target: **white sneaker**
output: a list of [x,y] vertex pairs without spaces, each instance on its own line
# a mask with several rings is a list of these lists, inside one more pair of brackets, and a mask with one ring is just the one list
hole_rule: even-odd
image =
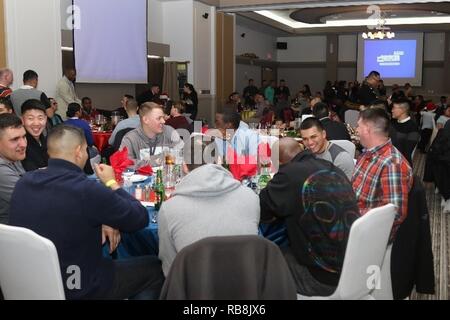
[[450,213],[450,199],[448,199],[445,203],[445,205],[443,209],[443,213]]

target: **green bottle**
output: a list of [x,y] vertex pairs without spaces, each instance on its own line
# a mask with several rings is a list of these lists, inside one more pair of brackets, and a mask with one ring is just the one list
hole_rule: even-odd
[[258,190],[261,190],[265,188],[270,180],[271,180],[270,171],[269,173],[270,165],[271,164],[267,165],[265,164],[261,166],[261,169],[260,174],[258,180]]
[[165,189],[163,181],[162,173],[162,169],[158,169],[157,172],[156,180],[154,185],[155,197],[155,210],[159,210],[162,204],[162,203],[165,199]]

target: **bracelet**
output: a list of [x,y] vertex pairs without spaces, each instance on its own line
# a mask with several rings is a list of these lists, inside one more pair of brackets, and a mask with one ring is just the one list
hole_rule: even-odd
[[118,183],[117,182],[115,179],[112,179],[108,181],[105,183],[105,186],[109,188],[113,186],[113,185]]

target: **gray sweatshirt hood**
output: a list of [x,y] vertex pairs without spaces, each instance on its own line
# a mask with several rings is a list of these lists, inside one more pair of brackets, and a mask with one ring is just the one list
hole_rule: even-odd
[[183,195],[193,197],[215,197],[232,191],[240,187],[241,185],[239,181],[235,180],[229,171],[219,165],[213,164],[206,164],[194,170],[184,177],[177,186],[173,195]]

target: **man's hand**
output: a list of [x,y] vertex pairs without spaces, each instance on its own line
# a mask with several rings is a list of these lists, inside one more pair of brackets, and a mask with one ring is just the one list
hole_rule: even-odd
[[114,171],[112,167],[104,164],[95,164],[94,169],[97,176],[100,180],[101,182],[105,184],[107,182],[115,179],[115,175]]
[[109,253],[111,254],[117,247],[121,239],[120,232],[119,230],[113,228],[106,225],[102,225],[102,246],[105,242],[107,238],[109,241],[110,249]]

